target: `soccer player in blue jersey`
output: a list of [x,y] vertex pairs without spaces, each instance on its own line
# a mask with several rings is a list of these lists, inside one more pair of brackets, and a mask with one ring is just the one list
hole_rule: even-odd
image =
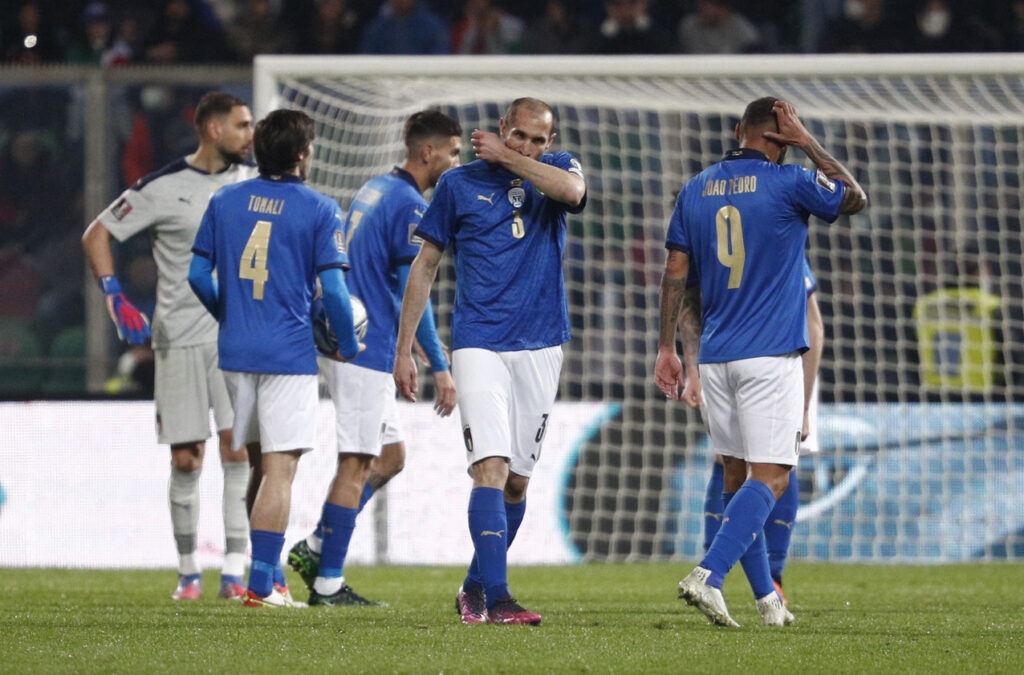
[[260,176],[222,189],[211,198],[195,240],[188,281],[203,304],[219,321],[219,365],[224,374],[235,410],[234,443],[260,442],[262,478],[250,514],[252,561],[244,605],[280,607],[295,605],[274,586],[289,515],[291,484],[301,455],[315,446],[318,401],[316,352],[309,313],[317,276],[321,281],[326,312],[338,336],[337,360],[353,359],[361,348],[353,328],[352,311],[342,270],[349,264],[343,245],[336,244],[335,229],[342,216],[337,203],[303,184],[313,156],[313,121],[302,111],[276,110],[257,124],[253,140]]
[[197,556],[200,492],[199,487],[212,411],[216,425],[223,478],[223,517],[225,536],[225,556],[221,574],[220,598],[238,599],[244,592],[243,582],[249,537],[245,498],[249,474],[246,448],[232,449],[232,409],[222,373],[217,367],[217,326],[186,284],[192,245],[210,195],[221,186],[254,177],[257,169],[246,161],[253,138],[252,116],[246,103],[228,93],[213,91],[200,97],[193,118],[199,141],[196,151],[139,180],[95,218],[81,238],[89,264],[106,297],[119,336],[130,344],[144,344],[151,336],[147,319],[126,299],[114,270],[112,238],[121,241],[145,231],[152,239],[158,274],[156,310],[153,317],[152,342],[155,364],[155,405],[158,442],[170,445],[171,466],[168,494],[172,528],[178,554],[178,581],[171,597],[176,600],[195,600],[201,596],[201,570]]
[[[824,325],[816,298],[817,282],[805,258],[804,269],[804,282],[807,295],[807,320],[809,348],[801,357],[804,380],[804,406],[803,429],[800,446],[800,455],[805,456],[817,453],[819,449],[816,428],[818,390],[817,377],[824,341]],[[788,487],[778,499],[765,524],[764,534],[771,575],[776,589],[784,605],[789,604],[782,590],[782,578],[799,504],[799,483],[792,474]],[[722,455],[716,451],[711,474],[706,490],[704,516],[704,552],[708,550],[721,525],[724,509],[723,492],[724,470]],[[693,407],[699,406],[706,424],[706,408],[702,405],[697,367],[686,368],[687,376],[682,399]],[[694,328],[692,322],[681,322],[679,328],[683,335],[684,363],[696,364],[698,336],[688,336],[686,332]],[[692,353],[685,353],[688,346]]]
[[[345,277],[350,291],[366,305],[369,323],[363,340],[367,348],[349,363],[327,362],[321,365],[335,409],[338,462],[337,473],[330,487],[317,530],[293,546],[287,559],[310,587],[309,605],[358,605],[373,604],[346,585],[342,569],[357,515],[371,496],[404,468],[405,455],[392,378],[400,305],[411,263],[419,250],[421,241],[414,233],[428,205],[422,192],[435,186],[442,173],[459,164],[462,129],[454,119],[434,109],[414,113],[405,123],[403,135],[406,153],[403,163],[384,175],[373,178],[357,192],[338,234],[345,239],[352,268]],[[415,336],[430,363],[436,388],[435,410],[442,416],[450,415],[455,405],[455,386],[446,355],[436,331],[433,312],[428,303]]]
[[[669,399],[677,400],[687,381],[675,345],[677,321],[695,322],[690,335],[700,335],[698,352],[699,374],[713,447],[724,455],[724,521],[702,562],[678,584],[680,596],[718,625],[739,626],[730,616],[720,589],[726,574],[740,560],[750,581],[764,625],[784,625],[793,621],[774,588],[762,533],[769,513],[788,485],[791,469],[796,465],[803,422],[804,388],[801,355],[808,348],[806,297],[802,272],[809,214],[832,223],[839,215],[860,212],[867,196],[847,168],[826,152],[801,123],[790,103],[766,96],[748,105],[735,131],[740,147],[690,180],[679,194],[666,239],[668,252],[661,290],[659,345],[654,382]],[[790,145],[800,146],[818,170],[780,163]],[[700,284],[688,292],[686,283],[691,264]]]
[[524,517],[528,482],[539,457],[548,419],[556,395],[562,359],[561,345],[571,339],[562,264],[565,246],[567,213],[580,213],[586,202],[586,187],[580,162],[567,152],[547,153],[555,135],[554,111],[545,103],[532,97],[514,100],[499,124],[500,135],[475,129],[470,138],[478,160],[443,174],[416,232],[425,242],[411,267],[402,306],[393,375],[401,395],[416,400],[416,367],[410,355],[416,328],[424,311],[443,251],[450,248],[454,257],[456,292],[452,330],[452,365],[468,462],[473,481],[467,516],[475,554],[455,603],[463,623],[540,624],[542,615],[525,610],[510,594],[507,578],[507,552]]

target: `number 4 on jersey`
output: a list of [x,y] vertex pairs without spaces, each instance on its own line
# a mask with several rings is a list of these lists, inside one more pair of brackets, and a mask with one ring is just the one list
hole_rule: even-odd
[[255,225],[247,241],[241,257],[239,268],[239,278],[253,280],[253,299],[260,300],[264,299],[264,286],[269,277],[266,265],[269,242],[273,222],[260,220]]

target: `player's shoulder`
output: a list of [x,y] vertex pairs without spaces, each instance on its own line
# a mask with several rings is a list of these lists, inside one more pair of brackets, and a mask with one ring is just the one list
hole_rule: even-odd
[[136,191],[140,191],[157,183],[161,182],[161,179],[182,175],[191,169],[191,168],[183,156],[171,162],[160,168],[141,177],[132,185],[130,189]]

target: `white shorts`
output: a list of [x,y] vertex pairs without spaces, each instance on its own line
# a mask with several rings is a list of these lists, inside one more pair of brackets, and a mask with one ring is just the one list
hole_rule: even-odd
[[260,442],[262,453],[300,450],[304,453],[314,448],[317,435],[318,390],[316,375],[287,375],[229,371],[224,371],[225,379],[235,410],[233,437],[234,450],[250,442]]
[[452,372],[456,387],[458,404],[469,465],[490,457],[504,457],[509,459],[511,472],[529,478],[540,455],[549,416],[556,396],[563,357],[561,345],[542,349],[500,352],[474,348],[459,349],[452,352]]
[[218,358],[216,342],[186,347],[154,348],[155,368],[154,393],[158,442],[173,445],[207,440],[210,436],[210,410],[212,406],[217,430],[231,429],[233,418],[231,403],[222,372],[218,367]]
[[398,419],[395,382],[392,374],[347,363],[341,363],[328,359],[319,359],[321,371],[325,378],[335,411],[337,452],[379,456],[383,445],[402,442],[402,435]]
[[798,352],[782,356],[752,358],[722,363],[700,364],[700,373],[713,448],[716,453],[739,458],[752,463],[765,463],[795,466],[798,460],[803,413],[803,384],[802,361]]
[[801,442],[800,449],[800,456],[806,456],[818,453],[820,449],[817,425],[819,386],[817,377],[814,382],[811,398],[809,402],[808,413],[808,426],[809,432],[807,438]]

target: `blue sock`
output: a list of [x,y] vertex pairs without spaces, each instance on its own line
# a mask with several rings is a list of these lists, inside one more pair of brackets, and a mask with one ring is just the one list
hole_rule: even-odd
[[322,519],[324,535],[322,547],[320,564],[318,570],[318,576],[326,578],[339,578],[343,576],[343,567],[350,541],[355,525],[356,517],[360,511],[356,509],[348,508],[327,502],[323,506]]
[[284,586],[287,586],[286,578],[284,574],[283,569],[278,561],[275,567],[273,578],[273,584]]
[[[525,515],[526,505],[526,500],[516,503],[504,502],[508,529],[507,548],[510,548]],[[463,590],[475,590],[484,588],[480,575],[478,558],[475,553],[463,585]]]
[[284,543],[284,533],[260,530],[251,530],[250,535],[252,550],[252,563],[250,569],[248,589],[260,597],[266,597],[272,592],[275,570],[280,570],[279,564],[280,556]]
[[795,472],[791,472],[788,488],[778,499],[764,526],[765,542],[772,578],[781,584],[783,571],[785,566],[799,503],[799,486]]
[[706,488],[704,512],[704,545],[703,549],[706,553],[710,548],[712,542],[720,527],[725,507],[723,501],[724,469],[723,465],[713,461],[711,476]]
[[712,572],[707,582],[712,587],[720,588],[728,571],[735,565],[750,546],[755,534],[761,534],[765,521],[775,502],[774,494],[765,484],[748,478],[731,499],[724,512],[722,525],[711,546],[700,565]]
[[364,507],[374,494],[375,490],[368,481],[364,486],[363,492],[362,492],[358,509],[360,513]]
[[470,532],[474,545],[480,576],[489,608],[497,599],[510,595],[507,584],[507,545],[508,525],[503,498],[503,491],[497,488],[477,487],[472,490],[468,510],[468,519]]
[[322,541],[323,537],[323,525],[322,520],[319,520],[314,531],[314,536]]

